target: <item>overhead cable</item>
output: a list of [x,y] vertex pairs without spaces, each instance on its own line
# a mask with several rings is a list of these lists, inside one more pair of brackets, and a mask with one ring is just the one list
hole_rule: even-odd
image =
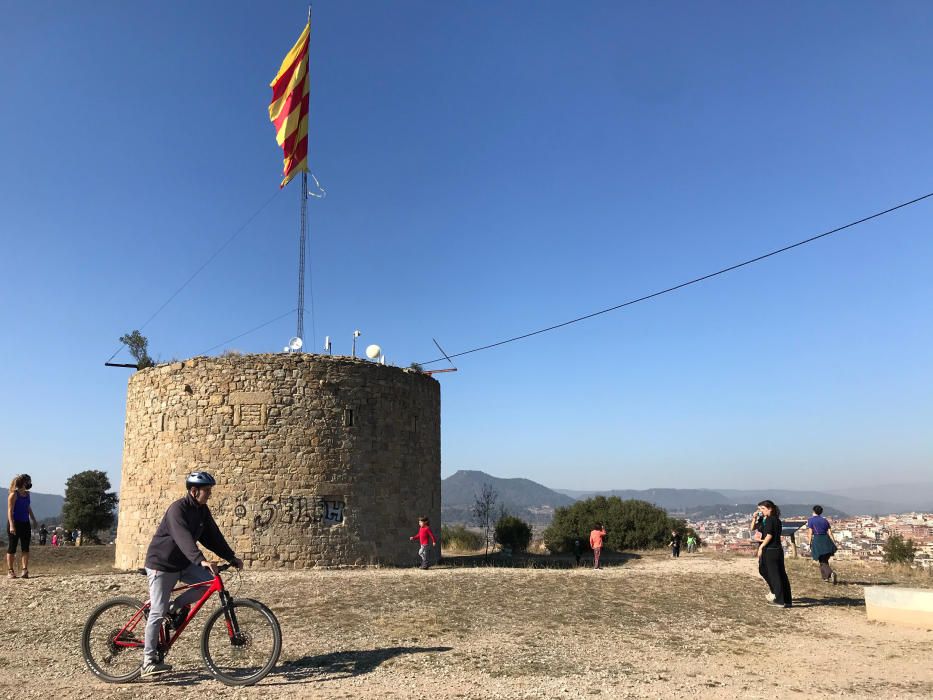
[[918,197],[795,243],[676,285],[576,318],[544,328],[506,339],[417,364],[426,365],[493,348],[554,330],[629,306],[663,295],[712,278],[807,244],[920,202],[933,196],[933,191]]
[[198,354],[201,355],[205,355],[214,350],[236,340],[263,328],[297,311],[297,307],[282,314],[251,329],[211,347]]
[[[228,246],[267,208],[282,190],[276,189],[273,195],[268,199],[252,214],[246,220],[225,242],[210,255],[204,263],[191,274],[187,280],[170,295],[166,301],[153,312],[150,316],[137,330],[141,331],[165,309],[178,294],[182,291]],[[111,360],[125,347],[121,344],[108,359],[107,363]]]

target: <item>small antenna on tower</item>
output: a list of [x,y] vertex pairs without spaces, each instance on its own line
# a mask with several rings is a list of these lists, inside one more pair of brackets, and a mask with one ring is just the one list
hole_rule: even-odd
[[448,355],[439,344],[436,339],[432,338],[432,340],[436,346],[448,361],[451,365],[451,368],[445,369],[429,370],[423,372],[426,374],[431,375],[436,373],[453,372],[458,371],[451,359]]
[[324,349],[327,354],[332,354],[332,345],[331,341],[330,336],[326,336],[325,339],[324,345]]

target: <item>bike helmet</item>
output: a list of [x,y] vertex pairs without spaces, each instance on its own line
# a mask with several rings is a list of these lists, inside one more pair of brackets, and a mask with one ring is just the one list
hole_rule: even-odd
[[205,471],[194,471],[189,474],[186,479],[186,488],[208,486],[212,486],[216,485],[216,481],[210,473]]

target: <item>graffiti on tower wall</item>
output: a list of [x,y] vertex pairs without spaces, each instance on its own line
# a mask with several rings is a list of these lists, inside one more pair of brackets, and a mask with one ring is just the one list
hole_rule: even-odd
[[[297,496],[284,494],[277,496],[269,495],[251,502],[242,497],[232,509],[236,522],[249,525],[254,531],[260,532],[274,526],[288,526],[305,527],[314,523],[328,527],[344,524],[346,515],[346,503],[342,496]],[[224,504],[220,504],[218,510],[224,510]]]

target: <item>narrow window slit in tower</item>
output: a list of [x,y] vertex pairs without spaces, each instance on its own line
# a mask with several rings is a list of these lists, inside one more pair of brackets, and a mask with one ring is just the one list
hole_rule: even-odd
[[344,427],[353,427],[354,423],[354,419],[353,410],[349,408],[345,408],[344,413]]

